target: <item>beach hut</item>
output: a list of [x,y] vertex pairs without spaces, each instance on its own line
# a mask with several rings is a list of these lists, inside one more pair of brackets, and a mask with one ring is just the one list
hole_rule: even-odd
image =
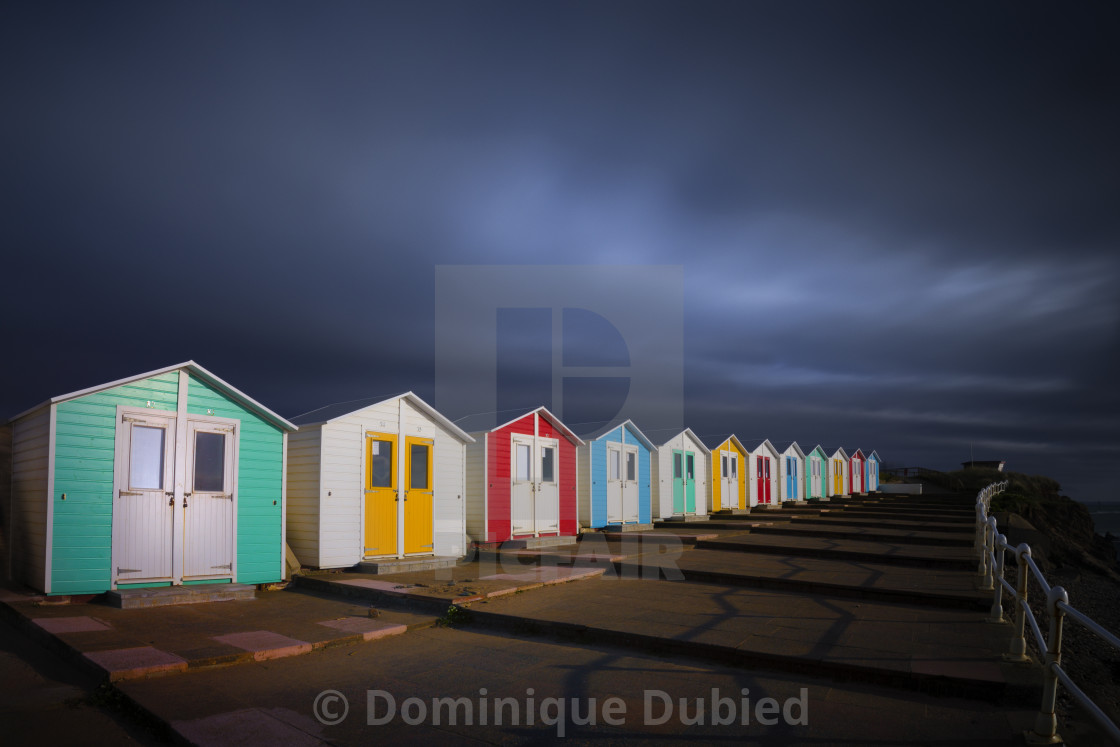
[[819,499],[828,495],[828,455],[821,446],[817,445],[806,455],[806,466],[805,495],[806,499]]
[[866,480],[865,482],[868,492],[877,492],[879,489],[879,473],[881,460],[877,452],[873,450],[868,456],[865,464],[866,474]]
[[725,437],[719,436],[707,440],[710,451],[712,475],[712,511],[739,509],[745,509],[750,506],[747,489],[749,466],[749,451],[734,434]]
[[751,451],[751,458],[753,465],[750,477],[750,495],[751,505],[769,505],[781,503],[781,490],[779,482],[779,452],[768,439],[765,439]]
[[779,447],[779,482],[782,501],[793,501],[804,500],[805,486],[805,473],[806,455],[795,441]]
[[851,494],[857,495],[866,493],[864,479],[864,469],[866,458],[860,449],[856,448],[853,452],[849,452],[850,456],[849,484]]
[[464,483],[465,448],[473,439],[413,392],[385,398],[378,397],[322,407],[292,419],[300,430],[289,438],[287,462],[288,508],[287,543],[303,565],[318,568],[350,567],[364,560],[424,556],[459,557],[466,553]]
[[466,522],[468,535],[475,543],[488,544],[541,536],[577,536],[578,529],[576,463],[576,449],[584,442],[545,407],[539,407],[501,425],[475,430],[474,422],[494,422],[494,414],[470,416],[457,422],[458,426],[472,435],[476,442],[467,445],[466,472]]
[[190,361],[52,398],[12,419],[12,511],[10,542],[14,577],[47,594],[95,594],[115,589],[177,585],[200,582],[260,584],[283,580],[285,567],[285,448],[294,425],[195,363]]
[[651,466],[653,481],[652,501],[655,517],[661,520],[689,515],[706,516],[711,505],[710,468],[711,452],[689,428],[685,429],[652,452]]
[[831,451],[829,459],[828,484],[828,496],[846,496],[849,491],[849,457],[843,448],[839,447]]
[[651,523],[651,481],[650,456],[655,447],[632,421],[629,420],[577,448],[578,513],[580,525],[595,529],[614,525]]

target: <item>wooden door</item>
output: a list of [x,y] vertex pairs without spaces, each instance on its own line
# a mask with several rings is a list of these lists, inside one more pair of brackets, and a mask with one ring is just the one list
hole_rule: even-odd
[[116,461],[116,492],[112,515],[113,537],[113,581],[122,584],[173,579],[174,530],[177,512],[174,475],[176,428],[175,415],[133,414],[125,412],[119,416]]
[[183,578],[193,580],[231,578],[233,573],[236,460],[237,426],[206,420],[189,419],[188,423],[186,460],[187,474],[182,506],[184,511],[183,552]]
[[406,481],[403,512],[403,542],[405,554],[429,554],[433,552],[433,505],[434,501],[433,478],[434,443],[433,439],[414,437],[405,437],[405,455],[406,459],[405,476]]
[[397,465],[397,450],[398,440],[396,435],[368,432],[366,436],[366,459],[364,549],[364,557],[398,555],[398,509],[399,505]]

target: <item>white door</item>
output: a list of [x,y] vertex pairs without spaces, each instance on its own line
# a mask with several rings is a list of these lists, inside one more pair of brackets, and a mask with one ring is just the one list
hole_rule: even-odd
[[558,441],[554,439],[538,439],[537,447],[539,468],[536,494],[535,519],[535,528],[537,533],[559,533],[559,523]]
[[115,499],[112,513],[114,581],[121,584],[173,580],[174,527],[177,515],[174,481],[176,419],[174,415],[136,414],[122,413],[117,423]]
[[731,451],[721,451],[720,456],[722,481],[721,488],[721,508],[728,509],[738,507],[738,492],[739,456],[737,452]]
[[621,523],[623,519],[623,496],[624,488],[622,466],[622,445],[607,443],[606,450],[607,463],[606,468],[607,474],[606,487],[607,509],[607,520],[611,523]]
[[511,504],[512,534],[530,534],[535,531],[534,508],[535,483],[534,466],[534,440],[532,436],[512,435]]
[[231,577],[233,570],[234,529],[236,426],[189,419],[186,449],[186,477],[183,504],[184,521],[183,546],[184,558],[183,577],[191,579]]
[[816,458],[810,458],[811,472],[811,478],[810,493],[812,497],[820,497],[820,482],[821,472],[820,468],[821,466],[820,459]]
[[638,447],[627,445],[623,447],[624,465],[622,488],[622,521],[626,523],[637,523],[639,519],[639,499],[640,487],[638,481]]

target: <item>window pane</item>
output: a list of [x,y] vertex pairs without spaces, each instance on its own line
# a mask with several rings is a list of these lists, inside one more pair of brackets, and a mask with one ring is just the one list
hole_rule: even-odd
[[737,470],[738,458],[733,455],[730,459],[730,474],[733,478],[737,477]]
[[682,455],[678,453],[673,455],[674,459],[673,475],[674,479],[682,479]]
[[193,487],[194,491],[215,492],[224,492],[224,477],[225,435],[216,433],[196,432],[195,436],[194,475]]
[[370,453],[369,457],[370,463],[370,488],[393,488],[393,442],[388,440],[371,439]]
[[161,428],[132,425],[129,465],[129,484],[132,489],[149,489],[158,490],[163,488],[164,458],[164,445],[165,431]]
[[530,471],[531,449],[529,445],[525,444],[516,444],[516,473],[515,480],[525,482],[530,480]]
[[627,454],[627,480],[632,481],[636,481],[636,457],[637,455],[631,452]]
[[554,469],[555,459],[555,448],[551,447],[543,447],[541,459],[541,480],[545,482],[551,482],[555,481]]
[[618,480],[620,475],[620,452],[613,449],[608,449],[608,467],[609,469],[608,480]]
[[690,453],[687,455],[686,462],[687,469],[686,476],[688,480],[694,480],[694,455]]
[[410,489],[424,490],[428,489],[430,445],[425,444],[412,444],[410,451]]

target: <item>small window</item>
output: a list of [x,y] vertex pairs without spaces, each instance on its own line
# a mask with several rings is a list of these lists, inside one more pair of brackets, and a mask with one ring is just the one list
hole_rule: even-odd
[[129,460],[129,487],[134,490],[163,490],[164,460],[165,450],[164,446],[165,432],[163,428],[133,425],[131,429],[131,440]]
[[694,454],[688,453],[686,461],[686,467],[687,469],[686,476],[689,481],[693,481],[695,476],[694,469]]
[[722,477],[727,478],[728,476],[728,459],[725,454],[721,456],[721,473]]
[[730,469],[731,477],[737,479],[737,470],[738,460],[737,456],[732,456],[730,459]]
[[555,447],[542,447],[541,460],[541,480],[544,482],[555,482]]
[[636,481],[636,464],[637,456],[634,452],[627,453],[626,466],[627,481]]
[[393,487],[393,442],[389,440],[370,439],[370,453],[369,457],[370,467],[370,489]]
[[530,480],[531,464],[531,447],[527,444],[516,444],[516,471],[515,480],[522,482],[526,482]]
[[430,445],[413,443],[411,446],[409,455],[410,459],[410,483],[409,488],[415,490],[429,490],[429,469]]
[[195,433],[194,474],[193,490],[207,492],[224,492],[225,442],[226,437],[224,434],[205,432],[199,432]]
[[620,477],[620,451],[613,449],[609,449],[608,452],[609,457],[608,460],[608,479],[614,481],[618,480]]
[[681,479],[683,474],[682,465],[682,455],[679,453],[675,453],[673,461],[674,466],[673,469],[673,475],[674,479]]

